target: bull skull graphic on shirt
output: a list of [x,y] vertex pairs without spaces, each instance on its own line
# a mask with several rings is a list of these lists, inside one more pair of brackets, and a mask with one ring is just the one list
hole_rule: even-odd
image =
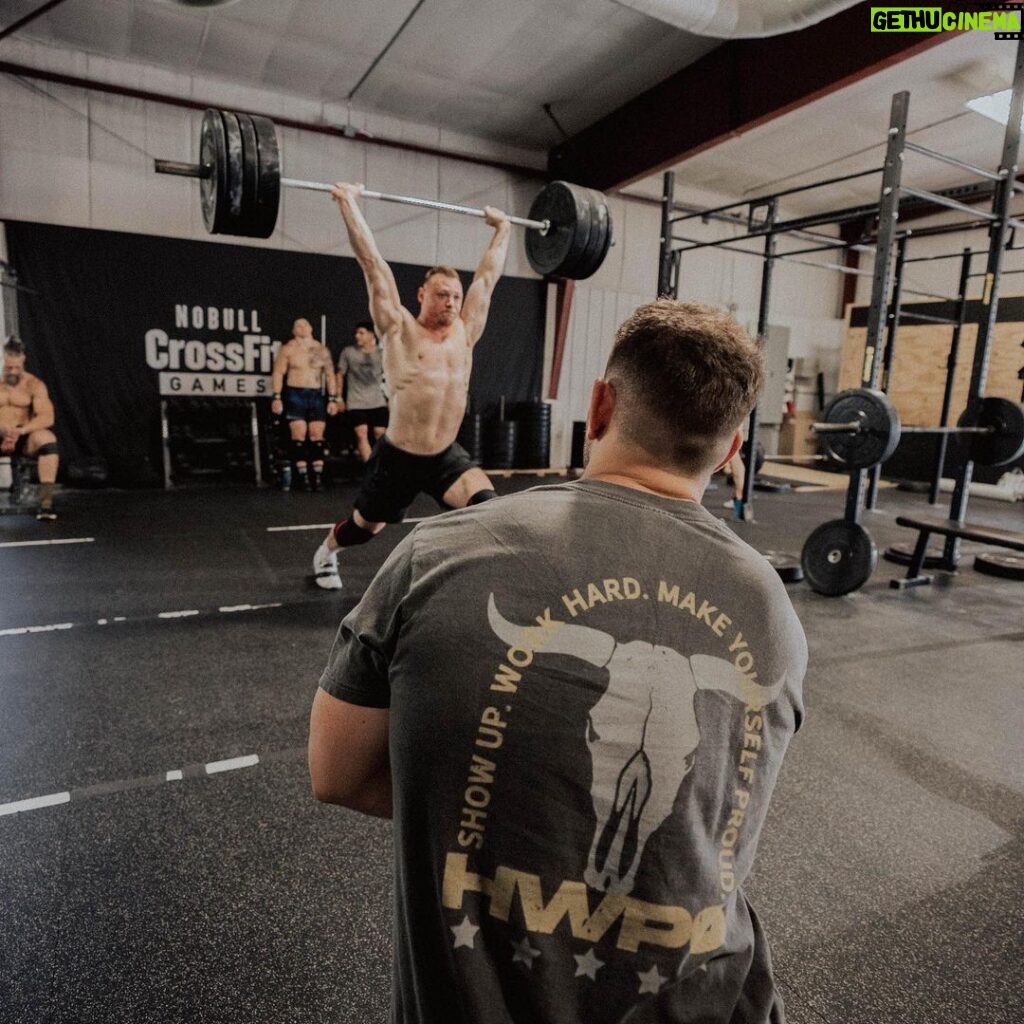
[[[694,701],[698,689],[716,690],[757,709],[777,699],[786,677],[770,688],[754,683],[724,658],[698,654],[687,657],[670,648],[639,641],[620,644],[608,633],[581,624],[561,623],[533,654],[574,656],[609,673],[608,687],[590,711],[585,739],[592,762],[591,798],[597,820],[583,881],[598,891],[627,894],[632,890],[643,851],[651,834],[668,818],[686,775],[690,772],[700,736]],[[493,632],[510,647],[520,647],[530,628],[517,626],[499,614],[492,593],[488,602],[488,619]]]

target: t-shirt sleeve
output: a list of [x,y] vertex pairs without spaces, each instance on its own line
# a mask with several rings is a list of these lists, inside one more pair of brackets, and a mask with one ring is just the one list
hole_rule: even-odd
[[337,369],[341,372],[347,372],[349,368],[348,349],[347,347],[340,351],[337,362]]
[[320,687],[333,696],[360,706],[386,708],[390,706],[389,668],[399,636],[411,581],[415,530],[397,546],[373,579],[356,607],[343,619],[319,683]]

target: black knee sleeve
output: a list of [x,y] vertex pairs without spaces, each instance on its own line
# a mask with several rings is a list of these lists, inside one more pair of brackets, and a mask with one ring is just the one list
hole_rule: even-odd
[[293,439],[290,442],[290,453],[292,461],[297,464],[306,462],[306,442]]
[[310,461],[315,463],[324,461],[326,453],[326,445],[323,440],[315,441],[311,440],[307,442],[307,447]]
[[59,445],[55,442],[50,442],[40,446],[35,453],[37,457],[59,454]]
[[497,497],[496,491],[489,489],[482,489],[471,496],[469,500],[469,505],[474,505],[479,504]]
[[332,532],[337,543],[342,547],[349,547],[366,543],[374,536],[373,532],[360,526],[351,519],[346,519],[335,525]]

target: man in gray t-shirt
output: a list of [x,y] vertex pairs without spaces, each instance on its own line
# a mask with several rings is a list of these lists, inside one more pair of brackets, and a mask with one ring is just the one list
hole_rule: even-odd
[[344,347],[338,357],[339,393],[345,380],[348,387],[343,408],[356,436],[359,456],[364,463],[369,460],[372,449],[370,430],[374,442],[385,434],[388,421],[388,412],[383,376],[382,353],[371,321],[357,323],[354,333],[354,345]]
[[702,306],[663,300],[641,308],[620,328],[605,376],[594,385],[588,417],[586,470],[581,480],[538,488],[422,522],[399,544],[340,628],[313,704],[309,769],[317,798],[395,820],[393,1021],[402,1024],[640,1024],[779,1024],[785,1019],[764,931],[743,891],[786,746],[801,722],[807,643],[784,588],[770,565],[699,504],[709,477],[738,449],[741,423],[756,400],[763,373],[758,350],[733,319]]

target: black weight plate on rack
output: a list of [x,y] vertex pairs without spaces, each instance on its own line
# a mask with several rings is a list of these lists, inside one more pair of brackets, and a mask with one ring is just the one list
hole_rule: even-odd
[[221,111],[225,132],[227,159],[226,193],[227,197],[227,221],[222,233],[236,235],[246,234],[242,213],[244,190],[242,136],[237,116],[233,112]]
[[530,266],[539,274],[553,276],[572,277],[574,268],[579,262],[588,240],[591,228],[590,201],[587,191],[564,181],[553,181],[544,187],[532,203],[529,213],[529,219],[549,222],[550,226],[546,234],[535,228],[527,229],[525,247]]
[[258,168],[258,188],[251,237],[269,238],[274,232],[279,210],[281,181],[280,154],[274,123],[269,119],[258,115],[249,115],[256,134],[259,155]]
[[1003,398],[991,396],[984,398],[976,421],[965,412],[958,421],[958,427],[985,427],[995,429],[993,434],[967,434],[955,435],[968,458],[980,465],[1000,466],[1015,462],[1024,452],[1024,405]]
[[[912,563],[914,552],[916,545],[912,543],[898,543],[890,546],[883,551],[883,558],[891,563],[908,566]],[[923,568],[933,569],[942,567],[945,561],[943,547],[928,545],[923,563]]]
[[803,569],[798,558],[788,553],[768,550],[761,553],[776,571],[782,582],[786,583],[803,581],[804,577]]
[[805,576],[813,590],[827,596],[840,596],[859,589],[869,578],[877,562],[877,548],[866,530],[858,524],[842,519],[836,519],[820,525],[807,538],[801,553],[801,563]]
[[[763,467],[766,457],[764,446],[759,440],[755,452],[754,472],[756,476]],[[745,468],[748,464],[749,440],[745,440],[742,445],[740,455]]]
[[884,462],[893,454],[900,440],[900,421],[894,406],[883,392],[865,387],[841,392],[826,406],[823,417],[824,422],[834,424],[853,422],[859,424],[859,430],[846,433],[819,432],[818,437],[827,454],[848,470],[867,469]]
[[219,111],[211,108],[204,112],[200,131],[199,162],[206,172],[200,183],[201,210],[205,226],[209,233],[222,233],[228,218],[227,175],[227,150],[223,121]]
[[973,568],[982,574],[1019,581],[1024,580],[1024,554],[1019,554],[1008,552],[984,552],[975,556]]
[[242,137],[242,181],[243,187],[241,217],[241,226],[244,230],[238,232],[252,238],[258,225],[256,213],[259,183],[259,152],[255,130],[250,115],[237,112],[236,116]]

